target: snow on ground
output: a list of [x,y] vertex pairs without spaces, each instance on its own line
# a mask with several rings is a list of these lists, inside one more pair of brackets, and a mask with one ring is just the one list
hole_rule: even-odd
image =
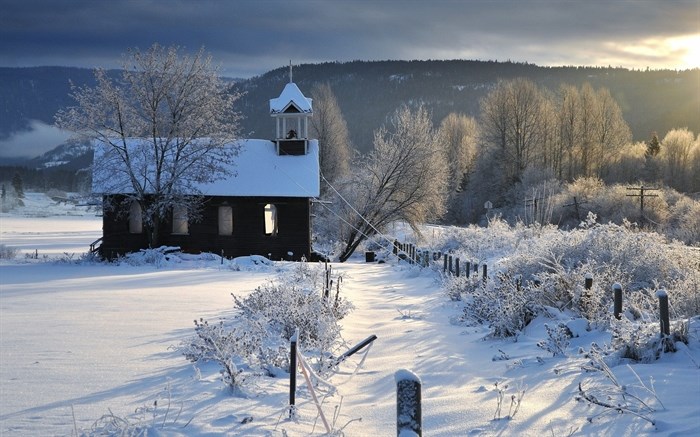
[[[287,378],[258,378],[249,384],[246,397],[233,397],[218,379],[218,368],[212,364],[195,368],[171,347],[193,334],[193,318],[213,320],[227,316],[232,308],[231,291],[241,296],[252,291],[256,286],[294,268],[293,262],[262,266],[246,260],[220,262],[215,258],[192,257],[162,265],[68,263],[65,253],[81,253],[100,236],[101,219],[85,209],[54,205],[35,195],[26,215],[20,211],[0,216],[0,244],[21,248],[16,260],[0,260],[0,436],[70,435],[121,417],[136,425],[149,426],[148,435],[210,436],[219,435],[289,436],[320,435],[324,432],[308,389],[302,381],[297,395],[299,411],[296,421],[287,419],[288,383]],[[344,339],[352,345],[372,334],[378,335],[361,369],[353,374],[361,356],[353,356],[331,379],[338,393],[323,399],[323,408],[332,423],[336,409],[335,427],[348,436],[395,435],[396,403],[394,372],[406,368],[417,374],[423,382],[423,434],[436,436],[553,435],[700,435],[700,350],[696,323],[692,327],[690,347],[651,364],[614,367],[615,376],[626,386],[652,382],[662,406],[651,395],[644,399],[658,411],[650,414],[657,426],[628,414],[606,414],[586,421],[603,410],[575,400],[579,382],[605,386],[607,380],[599,374],[582,373],[578,348],[609,341],[605,334],[583,331],[581,337],[572,339],[567,358],[552,358],[535,344],[545,337],[542,319],[534,321],[517,341],[485,339],[486,326],[462,327],[449,323],[459,312],[458,303],[450,301],[440,288],[434,270],[422,270],[392,261],[385,264],[366,264],[359,257],[332,268],[344,277],[341,291],[357,308],[342,321]],[[511,397],[525,390],[517,415],[508,420]],[[495,419],[500,387],[504,396],[500,420]],[[57,216],[38,217],[32,212],[50,211]],[[24,254],[39,250],[39,259],[27,259]]]

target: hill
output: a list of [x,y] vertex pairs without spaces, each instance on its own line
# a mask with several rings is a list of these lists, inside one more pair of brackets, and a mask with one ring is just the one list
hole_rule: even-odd
[[[349,129],[351,138],[359,150],[366,151],[371,147],[373,133],[400,104],[406,102],[424,102],[432,112],[434,120],[438,124],[450,111],[478,116],[479,100],[501,79],[525,77],[555,93],[561,84],[579,85],[588,82],[595,88],[607,87],[619,103],[636,141],[648,140],[654,130],[662,137],[668,130],[678,127],[687,127],[695,132],[700,131],[700,70],[678,71],[664,70],[636,71],[619,68],[542,67],[531,64],[455,60],[451,61],[392,61],[307,64],[294,67],[294,80],[307,95],[315,83],[328,82],[335,93]],[[288,68],[278,68],[258,77],[241,82],[238,88],[246,93],[239,106],[246,117],[243,122],[244,132],[248,135],[266,138],[272,136],[274,126],[268,119],[268,98],[276,96],[288,80]]]
[[[339,63],[304,64],[294,67],[294,80],[308,96],[315,83],[328,82],[332,86],[347,122],[351,137],[357,148],[366,152],[371,146],[373,131],[385,121],[387,116],[404,102],[424,102],[432,111],[436,123],[451,112],[459,112],[474,116],[478,115],[479,101],[499,79],[525,77],[555,92],[562,83],[578,85],[588,82],[595,87],[607,87],[622,107],[625,119],[630,126],[635,140],[647,140],[653,130],[662,136],[672,128],[687,127],[695,132],[700,132],[700,70],[677,71],[667,70],[634,71],[620,68],[572,67],[544,67],[523,63],[454,60],[449,61],[358,61]],[[0,68],[0,140],[29,129],[33,120],[51,125],[56,110],[74,104],[70,96],[70,85],[94,85],[93,72],[88,69],[65,67],[38,67],[34,68]],[[269,119],[268,100],[277,96],[288,79],[288,68],[282,67],[256,77],[238,81],[236,87],[245,93],[238,106],[243,115],[242,132],[245,137],[269,138],[273,136],[274,125]]]

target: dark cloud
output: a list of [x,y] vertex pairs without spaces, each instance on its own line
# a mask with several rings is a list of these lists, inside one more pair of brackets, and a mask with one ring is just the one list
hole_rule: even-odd
[[700,3],[696,0],[644,0],[640,1],[606,0],[432,0],[235,0],[109,0],[1,0],[0,29],[0,66],[63,65],[117,67],[122,53],[131,47],[148,48],[154,41],[164,45],[181,45],[193,50],[204,46],[223,67],[225,73],[236,76],[251,76],[285,64],[291,59],[296,63],[380,59],[450,59],[459,58],[526,61],[540,64],[644,66],[678,68],[666,53],[635,53],[624,49],[629,46],[676,36],[700,35]]

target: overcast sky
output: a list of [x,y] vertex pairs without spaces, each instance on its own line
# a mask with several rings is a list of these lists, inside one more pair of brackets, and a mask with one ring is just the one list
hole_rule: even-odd
[[466,59],[531,62],[540,65],[586,65],[683,69],[700,66],[700,0],[284,0],[0,0],[0,66],[25,66],[52,65],[113,68],[120,65],[121,55],[134,46],[144,50],[156,42],[162,45],[180,45],[193,52],[203,46],[213,57],[224,75],[232,77],[250,77],[287,64],[334,61],[402,59]]

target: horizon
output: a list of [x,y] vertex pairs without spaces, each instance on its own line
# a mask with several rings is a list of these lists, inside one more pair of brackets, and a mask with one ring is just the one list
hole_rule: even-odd
[[[567,68],[582,69],[600,69],[621,70],[633,72],[640,72],[653,71],[660,72],[664,71],[675,72],[679,72],[700,70],[700,66],[695,66],[687,68],[656,67],[632,68],[624,66],[604,65],[577,65],[573,64],[549,65],[543,65],[532,62],[526,61],[487,59],[456,59],[358,59],[347,61],[332,60],[297,63],[292,62],[292,67],[313,66],[317,66],[325,64],[338,64],[342,65],[355,63],[410,62],[469,62],[502,64],[527,65],[540,68],[563,69]],[[0,68],[11,69],[30,69],[51,68],[80,69],[94,71],[103,67],[92,67],[73,65],[47,65],[15,66],[4,66],[0,65]],[[231,80],[233,79],[248,80],[262,76],[276,70],[284,69],[288,69],[290,65],[281,65],[248,77],[236,77],[228,75],[220,75],[220,77]],[[117,67],[104,69],[110,71],[122,71],[124,67],[116,66]]]

